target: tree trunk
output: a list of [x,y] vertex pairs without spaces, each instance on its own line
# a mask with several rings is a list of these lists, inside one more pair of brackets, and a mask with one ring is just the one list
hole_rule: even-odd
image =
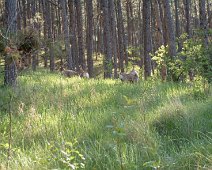
[[[57,26],[57,31],[58,35],[61,35],[62,30],[61,27],[61,9],[59,8],[56,9],[57,13],[57,21],[58,19]],[[59,6],[59,2],[58,0],[58,4]],[[69,1],[70,0],[68,0],[68,1]]]
[[[47,40],[48,38],[47,32],[48,28],[46,27],[48,27],[47,22],[46,13],[47,13],[46,9],[45,0],[41,0],[43,13],[44,24],[43,27],[44,39]],[[47,42],[45,41],[44,43],[45,47],[44,51],[45,49],[44,62],[44,67],[47,68],[48,66],[47,50]]]
[[173,20],[171,12],[170,1],[168,0],[163,0],[164,6],[164,16],[166,19],[166,23],[165,23],[167,27],[167,34],[168,46],[168,50],[169,54],[172,59],[176,56],[176,52],[175,37],[175,32],[174,27]]
[[22,15],[23,21],[23,28],[26,28],[27,24],[26,10],[26,0],[22,0],[22,7],[23,11]]
[[[171,58],[171,60],[175,60],[174,59],[177,53],[176,52],[175,36],[174,23],[171,12],[170,1],[168,0],[163,0],[164,8],[164,16],[166,23],[165,22],[167,30],[166,31],[168,43],[167,42],[168,46],[168,54]],[[177,81],[177,78],[174,72],[170,70],[170,74],[173,81]]]
[[116,19],[115,10],[115,4],[114,0],[108,0],[109,11],[110,17],[111,34],[111,38],[112,48],[113,55],[114,69],[114,78],[118,78],[117,65],[117,37],[116,26],[116,22],[115,17]]
[[31,56],[32,54],[32,70],[35,71],[36,71],[37,61],[36,53],[34,52],[32,52]]
[[154,0],[153,4],[154,14],[156,22],[155,26],[156,24],[156,49],[157,49],[162,45],[164,45],[163,32],[161,17],[160,11],[159,8],[158,0]]
[[93,1],[91,0],[87,0],[86,3],[87,7],[86,5],[87,13],[87,37],[86,41],[87,47],[87,58],[88,72],[91,77],[93,76],[93,32],[94,34],[93,25],[93,3],[92,5]]
[[[176,31],[176,37],[179,38],[181,33],[180,34],[180,29],[179,14],[179,0],[174,0],[175,6],[175,17]],[[180,41],[178,39],[178,51],[181,51],[182,49],[182,45]]]
[[132,19],[130,15],[130,5],[131,1],[130,0],[126,0],[126,9],[127,23],[127,27],[128,41],[128,45],[132,46],[132,26],[131,19]]
[[77,50],[78,49],[77,46],[76,28],[76,13],[74,4],[74,0],[68,0],[69,9],[70,23],[70,39],[71,43],[72,57],[74,68],[75,68],[76,66],[77,70],[79,70],[79,62]]
[[163,33],[164,45],[167,45],[168,44],[167,29],[166,21],[167,23],[164,10],[163,5],[163,4],[162,0],[158,0],[160,12],[161,16],[160,14],[162,23]]
[[60,2],[62,9],[62,14],[63,28],[65,43],[66,54],[67,56],[68,69],[72,70],[73,68],[73,64],[71,52],[70,42],[69,31],[68,21],[67,17],[68,17],[66,10],[67,12],[66,4],[66,0],[60,0]]
[[104,36],[105,50],[104,54],[105,52],[104,65],[104,78],[111,78],[112,76],[112,53],[111,38],[110,29],[109,20],[110,16],[109,18],[108,7],[108,0],[101,0],[101,8],[103,11],[103,20]]
[[141,69],[144,65],[143,48],[142,50],[143,41],[143,37],[142,22],[142,8],[141,10],[142,4],[141,6],[142,1],[140,1],[139,4],[138,18],[140,19],[138,19],[139,23],[139,30],[140,28],[139,33],[139,42],[140,46],[139,47],[140,51],[139,49],[140,57],[140,67]]
[[53,42],[52,27],[51,12],[51,10],[49,2],[44,0],[45,1],[46,13],[46,18],[45,16],[47,26],[48,34],[48,44],[49,48],[50,60],[50,71],[54,71],[55,67],[55,62],[53,48]]
[[198,2],[197,4],[195,0],[194,2],[194,7],[195,19],[194,24],[195,22],[195,27],[196,29],[199,28],[200,22],[199,23],[198,10]]
[[208,47],[208,37],[207,28],[206,13],[206,7],[205,0],[199,0],[199,8],[200,24],[200,29],[203,31],[204,35],[203,39],[203,43],[205,47]]
[[85,63],[84,48],[83,37],[83,28],[82,13],[81,0],[75,0],[76,11],[77,25],[78,41],[78,50],[79,60],[79,64],[84,70],[86,66]]
[[208,1],[210,0],[207,0],[207,4],[208,18],[208,25],[211,30],[212,28],[212,13],[211,9],[212,3],[210,2]]
[[186,33],[188,34],[188,38],[191,38],[191,34],[190,23],[190,2],[191,4],[190,0],[184,0],[184,7],[185,11],[186,23]]
[[[16,33],[17,29],[17,1],[15,0],[6,0],[5,3],[6,21],[7,30],[10,35],[10,37]],[[10,85],[15,86],[16,84],[17,72],[16,65],[14,59],[10,54],[6,54],[5,59],[5,67],[4,84],[6,85]]]
[[120,0],[118,0],[116,1],[117,9],[117,21],[118,35],[119,51],[119,67],[121,70],[121,72],[124,72],[124,57],[125,59],[124,54],[124,40],[125,42],[124,37],[124,31],[123,33],[124,28],[122,28],[123,24],[123,18],[121,4]]
[[17,5],[17,11],[19,11],[17,14],[17,29],[20,30],[21,30],[22,26],[21,21],[22,23],[21,16],[22,9],[21,8],[21,4],[20,0],[18,0]]
[[151,77],[151,60],[150,53],[152,49],[151,48],[151,30],[150,26],[151,18],[151,5],[149,0],[143,0],[143,29],[144,45],[144,76],[146,80],[150,75]]

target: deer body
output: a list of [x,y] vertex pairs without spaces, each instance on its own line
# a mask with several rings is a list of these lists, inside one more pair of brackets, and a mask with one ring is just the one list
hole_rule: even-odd
[[121,81],[125,81],[128,82],[126,81],[133,83],[138,82],[139,78],[139,76],[136,70],[133,69],[130,73],[120,73],[119,79],[120,77]]

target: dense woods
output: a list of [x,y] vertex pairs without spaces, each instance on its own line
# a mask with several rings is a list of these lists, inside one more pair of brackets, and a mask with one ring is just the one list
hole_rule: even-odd
[[[211,82],[211,43],[212,9],[210,1],[201,0],[197,1],[189,0],[177,0],[173,1],[165,0],[126,0],[122,1],[118,0],[90,0],[86,1],[78,0],[46,0],[36,0],[34,1],[28,0],[6,1],[1,1],[1,9],[0,14],[2,54],[6,60],[1,59],[1,67],[5,66],[5,84],[15,84],[15,80],[17,75],[16,70],[31,67],[34,71],[37,66],[42,67],[50,68],[51,71],[66,69],[75,70],[79,71],[80,67],[87,70],[91,77],[95,77],[97,73],[94,73],[95,61],[102,60],[103,66],[104,78],[117,78],[119,72],[126,72],[132,65],[136,65],[140,68],[140,72],[146,79],[152,75],[161,76],[162,80],[184,81],[189,77],[191,81],[196,76],[202,76]],[[196,50],[195,54],[190,54],[193,52],[192,47]],[[28,50],[22,49],[29,45]],[[4,51],[9,48],[12,49],[6,52]],[[8,59],[12,57],[12,61]]]
[[212,0],[0,0],[0,170],[11,169],[75,169],[98,170],[134,170],[165,169],[175,170],[212,169],[212,104]]

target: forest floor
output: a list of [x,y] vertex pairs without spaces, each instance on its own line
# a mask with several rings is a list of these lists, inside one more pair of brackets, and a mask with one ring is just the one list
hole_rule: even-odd
[[[7,169],[76,169],[97,170],[120,170],[166,169],[175,170],[212,169],[212,88],[209,84],[206,88],[200,81],[193,83],[162,83],[156,80],[142,81],[136,84],[123,83],[119,80],[88,79],[72,78],[66,78],[57,73],[49,73],[48,71],[40,70],[33,73],[29,71],[18,77],[18,82],[17,87],[13,90],[7,87],[0,86],[0,170]],[[10,114],[11,116],[11,127],[10,124]]]

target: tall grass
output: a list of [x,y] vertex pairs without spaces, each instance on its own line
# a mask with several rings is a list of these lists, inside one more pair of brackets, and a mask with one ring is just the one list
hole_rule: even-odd
[[[0,169],[8,168],[11,169],[69,169],[104,170],[126,169],[124,170],[157,169],[212,169],[212,98],[210,86],[207,87],[207,94],[201,83],[187,84],[161,83],[157,81],[141,81],[137,84],[133,84],[123,83],[118,80],[112,80],[92,79],[86,80],[78,78],[66,78],[56,73],[50,73],[43,70],[35,72],[28,72],[18,77],[18,84],[16,88],[12,89],[5,87],[0,87]],[[10,154],[10,158],[8,162],[9,112],[12,112],[12,137]],[[9,109],[10,100],[12,108]]]

